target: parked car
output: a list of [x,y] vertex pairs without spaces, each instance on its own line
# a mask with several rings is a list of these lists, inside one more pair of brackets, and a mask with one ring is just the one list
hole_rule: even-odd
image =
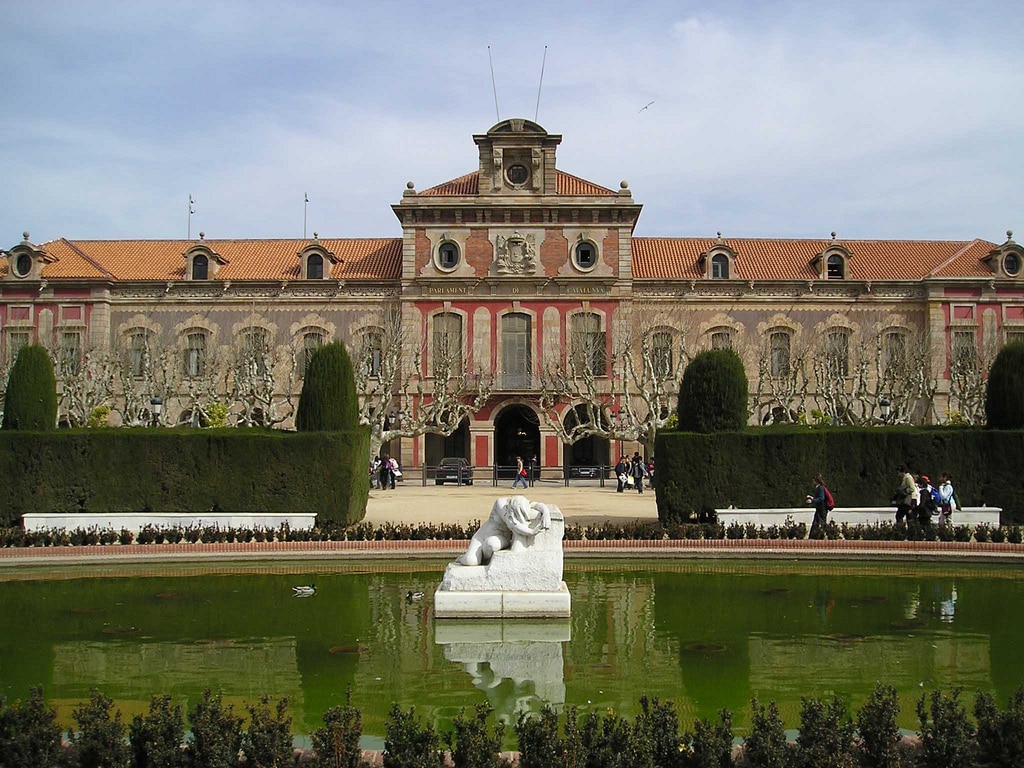
[[445,481],[469,485],[473,485],[473,468],[465,458],[459,457],[447,457],[441,459],[435,470],[435,485],[443,485]]

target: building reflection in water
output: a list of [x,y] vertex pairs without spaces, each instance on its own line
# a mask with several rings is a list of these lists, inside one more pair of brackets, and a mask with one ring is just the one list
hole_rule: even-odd
[[564,666],[562,644],[571,640],[571,625],[569,620],[523,621],[483,621],[443,620],[434,623],[434,642],[443,647],[445,659],[460,664],[470,676],[474,687],[484,692],[497,717],[505,722],[514,723],[520,713],[536,713],[545,705],[559,711],[565,702]]

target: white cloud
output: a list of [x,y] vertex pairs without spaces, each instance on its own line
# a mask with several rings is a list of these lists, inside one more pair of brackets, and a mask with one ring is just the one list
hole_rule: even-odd
[[409,179],[422,189],[476,168],[477,155],[471,137],[495,123],[486,45],[491,44],[502,117],[534,115],[543,46],[549,44],[539,122],[562,136],[560,167],[610,187],[625,177],[645,209],[637,234],[820,236],[835,228],[847,237],[998,238],[1019,214],[1024,115],[1018,99],[1024,54],[1007,42],[1020,14],[1014,5],[992,4],[973,14],[939,16],[929,4],[872,4],[823,10],[818,4],[649,3],[626,14],[613,3],[458,6],[454,4],[231,3],[50,5],[26,9],[0,37],[0,67],[11,73],[8,119],[0,127],[0,244],[29,227],[35,237],[170,237],[184,235],[188,192],[199,200],[192,226],[214,236],[291,237],[301,233],[303,192],[310,193],[310,228],[326,236],[397,236],[400,229],[391,210]]

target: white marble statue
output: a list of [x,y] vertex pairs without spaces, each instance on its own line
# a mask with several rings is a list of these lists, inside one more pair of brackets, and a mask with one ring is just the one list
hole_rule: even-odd
[[551,526],[551,518],[548,506],[539,502],[531,502],[523,496],[499,497],[493,505],[488,519],[484,522],[473,536],[466,552],[455,561],[461,565],[476,566],[488,563],[495,552],[507,549],[513,552],[519,552],[526,548],[540,531],[548,531]]
[[563,554],[564,518],[557,506],[530,501],[521,495],[495,499],[488,517],[473,536],[465,552],[447,566],[440,585],[435,593],[434,609],[436,618],[485,618],[569,617],[571,602],[563,577]]

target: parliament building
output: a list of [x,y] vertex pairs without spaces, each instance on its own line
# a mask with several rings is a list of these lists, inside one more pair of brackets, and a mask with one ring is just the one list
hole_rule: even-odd
[[[63,423],[82,424],[99,405],[110,405],[110,424],[196,424],[205,422],[214,402],[228,406],[227,423],[289,426],[308,354],[320,344],[342,339],[359,367],[371,410],[385,419],[385,447],[406,466],[432,466],[443,456],[461,456],[477,467],[509,464],[536,455],[542,467],[608,464],[621,451],[641,450],[674,407],[674,389],[687,360],[702,349],[731,347],[743,358],[750,382],[752,423],[791,421],[851,423],[976,421],[983,417],[984,378],[994,353],[1008,340],[1024,340],[1024,251],[1008,232],[1002,244],[978,238],[957,241],[757,238],[633,236],[643,207],[626,181],[606,186],[574,176],[558,167],[559,136],[528,120],[510,118],[475,136],[477,164],[466,175],[418,191],[411,182],[391,207],[398,221],[394,236],[368,239],[326,236],[298,239],[89,240],[60,239],[36,245],[27,233],[0,260],[0,356],[5,374],[21,345],[38,342],[51,348],[58,373]],[[464,411],[443,405],[430,419],[459,418],[440,434],[414,425],[435,401],[440,369]],[[402,347],[394,365],[387,363],[395,346]]]

